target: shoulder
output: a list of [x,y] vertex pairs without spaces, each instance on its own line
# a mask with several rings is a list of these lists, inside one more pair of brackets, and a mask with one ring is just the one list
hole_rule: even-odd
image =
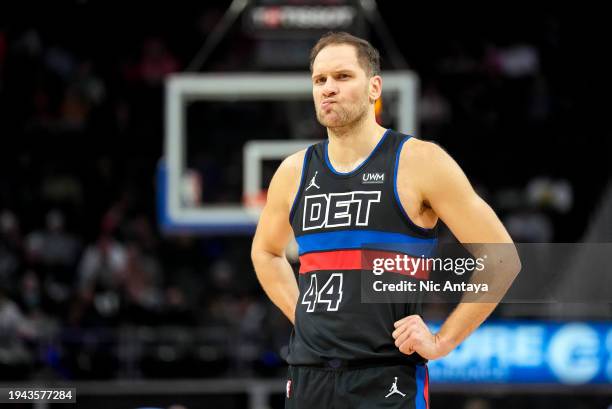
[[455,161],[441,146],[434,142],[421,140],[414,138],[410,138],[402,148],[398,172],[402,175],[410,175],[412,179],[416,180],[420,183],[421,187],[425,186],[429,189],[445,189],[448,183],[455,183],[458,179],[464,177],[463,171]]
[[413,137],[405,142],[402,146],[399,158],[399,170],[400,174],[407,172],[412,175],[418,174],[420,179],[427,179],[450,167],[456,166],[456,164],[449,154],[439,145],[434,142],[421,140]]
[[440,146],[434,142],[421,140],[414,137],[412,137],[406,141],[401,148],[400,161],[404,163],[414,163],[428,167],[434,164],[450,158],[447,152]]
[[284,159],[278,169],[288,172],[297,172],[301,173],[304,159],[307,149],[303,149],[294,153]]
[[297,179],[299,180],[301,176],[305,156],[307,149],[303,149],[299,151],[292,154],[284,159],[277,170],[275,177],[281,178],[284,180],[289,181]]
[[461,194],[466,195],[471,188],[469,181],[458,163],[440,146],[433,142],[419,140],[415,138],[412,138],[403,145],[409,145],[402,148],[402,154],[400,164],[400,172],[403,168],[404,175],[411,175],[411,179],[415,180],[419,189],[423,194],[428,199],[434,196],[447,196],[457,192],[459,188]]
[[292,154],[284,159],[276,171],[269,186],[268,195],[269,200],[284,202],[290,203],[299,188],[304,160],[307,149],[304,149]]

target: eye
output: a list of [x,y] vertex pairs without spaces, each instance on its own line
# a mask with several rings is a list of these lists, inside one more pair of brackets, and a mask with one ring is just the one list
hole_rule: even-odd
[[317,77],[314,81],[315,84],[321,84],[325,82],[325,78],[321,77]]
[[345,73],[342,73],[338,75],[338,78],[341,79],[346,79],[350,77],[349,75]]

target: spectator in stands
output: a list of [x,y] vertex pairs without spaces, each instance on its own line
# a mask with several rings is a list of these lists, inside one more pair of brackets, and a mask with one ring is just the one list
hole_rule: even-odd
[[21,311],[17,304],[6,296],[4,289],[0,288],[0,378],[6,380],[24,379],[28,376],[34,361],[33,353],[29,350],[27,343],[34,340],[37,336],[37,330]]
[[123,271],[123,292],[129,320],[143,324],[155,324],[159,316],[163,301],[163,294],[161,290],[162,274],[161,267],[157,259],[151,255],[146,254],[142,252],[137,243],[129,243],[126,247],[126,260],[125,267]]
[[77,324],[85,317],[88,312],[93,313],[94,320],[100,319],[113,321],[117,318],[120,311],[120,299],[121,289],[126,273],[128,259],[125,246],[107,234],[102,234],[95,243],[87,247],[79,264],[77,282],[79,299],[73,310],[72,321]]

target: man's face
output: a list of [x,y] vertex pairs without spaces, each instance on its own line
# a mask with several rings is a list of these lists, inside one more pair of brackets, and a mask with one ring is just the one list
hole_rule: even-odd
[[320,51],[314,61],[312,70],[313,96],[318,121],[324,126],[329,128],[342,127],[353,123],[361,119],[367,114],[370,104],[370,80],[358,61],[355,48],[351,45],[341,44],[327,46]]

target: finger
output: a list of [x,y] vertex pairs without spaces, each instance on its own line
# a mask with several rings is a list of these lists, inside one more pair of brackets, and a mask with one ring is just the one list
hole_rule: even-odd
[[396,328],[403,324],[404,323],[409,322],[415,319],[416,318],[420,318],[420,316],[415,314],[416,315],[410,315],[403,318],[395,322],[394,325]]
[[424,323],[424,322],[421,316],[417,314],[410,316],[410,320],[411,322],[420,323]]
[[423,339],[422,338],[426,332],[423,328],[416,323],[406,325],[406,330],[396,341],[396,345],[399,346],[404,342],[411,339],[414,344],[415,340]]
[[393,338],[395,339],[404,332],[407,328],[407,326],[403,325],[395,329],[392,333]]
[[417,330],[412,326],[407,326],[405,331],[396,339],[395,344],[398,347],[408,339],[412,336],[414,335],[414,331]]
[[410,355],[415,352],[415,351],[410,341],[405,341],[399,348],[400,352],[401,352],[407,355]]
[[394,342],[395,346],[399,348],[406,340],[408,338],[409,334],[408,332],[404,332],[397,338],[396,338]]
[[412,332],[410,336],[405,340],[403,344],[400,344],[400,348],[403,346],[405,349],[407,346],[410,351],[410,353],[415,352],[417,351],[418,347],[422,345],[422,335],[417,332]]
[[413,330],[419,328],[419,327],[418,323],[414,322],[406,322],[395,331],[401,332],[399,333],[398,332],[398,336],[401,335],[400,333],[402,333],[408,330]]
[[397,327],[409,321],[410,321],[411,317],[413,317],[412,314],[411,316],[407,316],[395,322],[394,325]]

